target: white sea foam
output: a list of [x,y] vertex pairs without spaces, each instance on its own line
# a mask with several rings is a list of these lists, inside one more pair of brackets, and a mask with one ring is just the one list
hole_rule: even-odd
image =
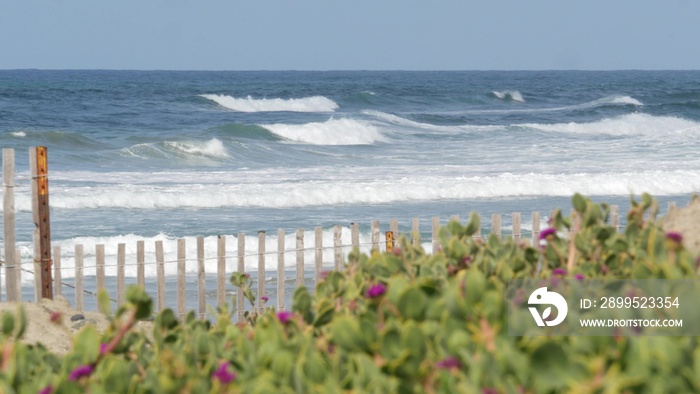
[[245,98],[238,98],[226,95],[204,94],[200,97],[202,97],[212,101],[225,108],[241,112],[274,112],[279,111],[302,112],[334,112],[339,106],[332,100],[322,96],[316,96],[294,99],[283,99],[279,98],[271,99],[256,99],[249,96]]
[[655,137],[666,138],[673,135],[692,135],[700,131],[700,123],[680,118],[667,116],[656,116],[640,113],[635,113],[614,118],[610,118],[590,123],[573,123],[545,124],[523,124],[522,126],[549,132],[554,132],[578,134],[634,135],[643,135]]
[[22,131],[13,131],[15,132],[11,132],[11,135],[15,137],[22,138],[26,137],[26,132]]
[[[411,175],[398,176],[390,173],[380,176],[374,168],[356,168],[353,176],[320,169],[318,174],[270,173],[255,172],[198,174],[199,182],[178,183],[173,179],[169,184],[165,174],[140,174],[143,179],[157,179],[159,183],[108,183],[79,187],[54,187],[52,195],[52,209],[80,209],[119,208],[138,209],[248,207],[288,208],[348,204],[376,204],[402,202],[533,196],[570,196],[577,192],[591,196],[623,196],[648,192],[654,195],[688,194],[700,190],[700,171],[687,170],[557,174],[528,173],[524,174],[504,173],[488,176],[455,176],[443,169],[423,169]],[[19,210],[27,211],[32,209],[28,191],[22,190],[16,196],[16,205]],[[129,182],[128,176],[122,182]],[[105,182],[110,178],[100,178]]]
[[493,91],[492,94],[498,98],[504,100],[504,99],[508,99],[517,102],[525,102],[525,101],[522,95],[519,91],[515,90],[510,90],[508,91]]
[[346,118],[338,119],[332,118],[325,122],[315,122],[298,125],[286,124],[264,124],[260,126],[281,137],[291,141],[319,145],[367,145],[379,142],[385,142],[386,138],[382,135],[378,128],[368,122]]

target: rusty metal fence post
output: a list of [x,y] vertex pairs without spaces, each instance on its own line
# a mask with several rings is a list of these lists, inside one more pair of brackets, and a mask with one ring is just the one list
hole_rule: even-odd
[[35,296],[37,301],[43,298],[53,299],[53,288],[51,268],[52,264],[51,253],[50,219],[49,210],[48,165],[46,146],[29,148],[31,179],[33,221],[35,225],[34,236],[34,261],[35,283]]

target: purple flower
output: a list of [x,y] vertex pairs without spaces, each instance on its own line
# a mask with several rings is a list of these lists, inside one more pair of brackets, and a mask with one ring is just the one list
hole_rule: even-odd
[[586,277],[582,274],[577,274],[573,276],[576,277],[574,278],[580,281],[583,281],[585,278]]
[[672,241],[679,243],[681,243],[683,238],[682,234],[681,234],[677,232],[667,232],[666,234],[666,238]]
[[381,283],[374,285],[367,290],[366,295],[366,297],[371,298],[377,298],[385,294],[387,289],[385,285]]
[[69,380],[74,381],[75,381],[83,377],[87,377],[91,375],[92,374],[94,370],[94,366],[89,364],[87,365],[82,365],[77,367],[71,372],[69,376]]
[[565,269],[561,268],[557,268],[552,271],[553,276],[554,275],[562,275],[562,276],[567,274],[567,271]]
[[41,390],[40,390],[38,394],[52,394],[53,392],[53,387],[50,385],[47,386]]
[[499,394],[498,390],[494,388],[482,388],[482,394]]
[[542,239],[547,239],[548,236],[552,235],[556,235],[557,230],[555,229],[557,228],[548,228],[542,231],[541,232],[539,237],[542,241]]
[[217,379],[223,384],[227,384],[235,380],[236,376],[234,372],[229,372],[228,367],[230,363],[225,361],[220,363],[218,368],[211,374],[212,378]]
[[261,299],[264,303],[265,302],[269,301],[269,297],[265,296],[262,296]]
[[277,317],[281,323],[285,324],[289,323],[289,322],[293,316],[293,314],[292,312],[282,311],[277,313]]
[[448,357],[436,363],[436,367],[439,369],[444,369],[461,368],[461,364],[460,360],[454,357]]
[[108,346],[108,343],[101,343],[100,346],[100,354],[105,354]]

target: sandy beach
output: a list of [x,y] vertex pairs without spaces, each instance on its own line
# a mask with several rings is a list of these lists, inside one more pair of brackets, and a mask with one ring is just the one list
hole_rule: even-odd
[[[109,322],[105,315],[99,312],[89,311],[81,312],[73,308],[63,296],[58,296],[55,300],[44,299],[37,303],[31,302],[22,302],[27,319],[27,327],[21,342],[29,344],[41,343],[55,354],[65,354],[71,349],[74,336],[86,325],[90,324],[95,326],[101,333],[109,326]],[[16,314],[19,302],[1,302],[0,307],[0,313],[7,311]],[[150,323],[141,322],[137,325],[137,329],[150,330]],[[56,321],[52,322],[52,315]]]

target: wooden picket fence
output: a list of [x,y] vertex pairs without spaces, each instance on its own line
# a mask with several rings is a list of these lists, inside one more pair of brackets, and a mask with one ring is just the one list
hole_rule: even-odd
[[[196,259],[187,259],[187,246],[185,238],[177,239],[177,258],[167,262],[164,257],[163,241],[154,241],[155,251],[152,261],[146,261],[145,240],[137,241],[135,261],[128,263],[136,266],[136,284],[147,289],[145,273],[147,265],[156,266],[155,294],[156,308],[160,311],[166,307],[166,286],[165,264],[177,264],[177,300],[176,313],[181,317],[187,314],[187,267],[196,264],[197,297],[198,303],[196,313],[200,318],[207,315],[207,291],[205,278],[207,274],[216,274],[216,304],[222,306],[231,290],[236,293],[236,307],[239,319],[247,308],[243,293],[235,291],[227,281],[233,272],[246,273],[245,261],[247,257],[257,257],[257,271],[249,272],[257,286],[256,308],[264,309],[264,304],[259,301],[268,296],[266,286],[268,274],[275,281],[276,307],[280,311],[287,308],[285,297],[285,284],[288,279],[294,279],[296,286],[313,286],[323,274],[324,266],[328,269],[342,269],[349,251],[362,248],[381,251],[393,248],[394,242],[399,236],[399,222],[391,219],[388,231],[381,232],[379,220],[371,221],[370,242],[360,243],[359,224],[353,223],[349,226],[351,243],[343,245],[342,238],[344,228],[339,225],[334,226],[332,245],[323,245],[323,227],[315,227],[313,247],[307,247],[305,238],[306,230],[297,228],[295,234],[296,243],[293,248],[285,248],[285,229],[277,230],[277,250],[266,251],[266,232],[258,232],[257,237],[257,249],[254,253],[246,252],[246,234],[240,233],[235,237],[217,236],[216,256],[205,256],[204,237],[196,237]],[[72,284],[62,279],[61,246],[54,246],[53,253],[54,290],[56,295],[62,294],[62,287],[68,285],[75,288],[75,307],[83,311],[85,294],[95,295],[97,291],[105,289],[105,244],[95,245],[94,266],[85,266],[84,261],[84,245],[77,244],[74,251],[74,280]],[[498,237],[511,236],[514,241],[534,245],[539,244],[540,222],[540,212],[532,212],[532,230],[523,231],[521,227],[521,213],[516,212],[511,215],[511,231],[505,235],[502,230],[502,214],[491,215],[491,233]],[[118,305],[124,302],[126,285],[125,274],[126,262],[126,243],[121,243],[117,245],[116,268],[116,296],[114,300]],[[413,218],[408,236],[410,242],[415,245],[421,243],[420,218]],[[439,249],[438,233],[441,223],[439,216],[431,219],[431,244],[433,252]],[[84,272],[86,268],[95,268],[95,286],[90,286],[95,292],[86,289]],[[286,260],[288,254],[294,255],[294,277],[288,278]],[[205,272],[206,260],[216,260],[216,272]],[[227,254],[227,242],[231,237],[236,243],[235,254]],[[618,226],[617,206],[612,207],[612,225]],[[333,250],[333,261],[324,261],[324,250]],[[304,261],[306,251],[314,254],[313,262]],[[235,271],[226,268],[232,260],[237,262]],[[481,227],[473,237],[482,238]],[[460,220],[458,216],[452,216],[450,220]]]

